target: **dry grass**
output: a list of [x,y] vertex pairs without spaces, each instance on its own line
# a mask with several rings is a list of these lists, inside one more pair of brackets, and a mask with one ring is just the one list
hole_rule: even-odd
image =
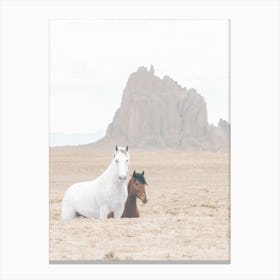
[[100,220],[81,218],[63,224],[60,220],[60,206],[64,191],[74,182],[83,181],[95,178],[106,168],[111,159],[112,153],[82,150],[71,148],[66,149],[51,149],[50,154],[50,260],[174,260],[229,260],[230,228],[229,173],[229,155],[217,153],[150,152],[131,151],[130,176],[134,169],[138,171],[144,170],[148,184],[147,190],[149,202],[145,205],[138,201],[140,219]]

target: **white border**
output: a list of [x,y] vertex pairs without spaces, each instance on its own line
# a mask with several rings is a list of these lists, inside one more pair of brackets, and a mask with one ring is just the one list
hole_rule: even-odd
[[[137,279],[149,278],[162,279],[279,279],[279,203],[279,16],[279,1],[156,1],[151,2],[69,1],[1,1],[1,178],[1,279],[108,279],[113,277],[117,279],[131,279],[132,275]],[[48,26],[49,18],[213,18],[231,19],[232,52],[231,67],[231,97],[232,151],[231,158],[232,240],[231,265],[48,265],[48,81]]]

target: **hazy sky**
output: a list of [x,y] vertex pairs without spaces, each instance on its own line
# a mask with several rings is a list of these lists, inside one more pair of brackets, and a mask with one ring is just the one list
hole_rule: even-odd
[[228,22],[221,20],[52,20],[50,27],[50,73],[51,87],[50,121],[51,133],[104,133],[121,101],[122,93],[130,74],[136,71],[139,66],[147,66],[154,65],[156,75],[162,78],[165,74],[170,76],[182,86],[189,88],[196,88],[199,93],[204,96],[208,107],[208,121],[216,125],[220,117],[229,121],[228,70],[229,66],[228,41]]

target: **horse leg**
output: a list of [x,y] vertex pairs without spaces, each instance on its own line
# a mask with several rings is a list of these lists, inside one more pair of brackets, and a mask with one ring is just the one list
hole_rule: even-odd
[[61,219],[64,221],[72,220],[73,219],[77,218],[77,214],[75,210],[74,210],[72,206],[68,205],[64,205],[66,204],[62,205],[61,215]]
[[107,218],[114,218],[114,212],[112,210],[109,214],[108,212]]
[[108,211],[108,209],[106,205],[104,205],[100,207],[99,218],[102,219],[107,219]]
[[121,218],[122,215],[124,210],[124,206],[122,206],[120,207],[114,211],[114,218],[118,219]]

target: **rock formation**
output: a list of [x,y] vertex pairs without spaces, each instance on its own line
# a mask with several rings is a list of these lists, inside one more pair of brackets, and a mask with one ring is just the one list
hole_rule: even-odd
[[111,147],[115,144],[124,145],[128,144],[131,148],[150,149],[200,150],[213,151],[227,151],[229,148],[230,126],[225,120],[220,120],[218,127],[209,124],[207,118],[207,105],[203,97],[194,89],[187,89],[182,87],[175,81],[166,75],[161,79],[155,75],[153,65],[149,71],[144,67],[138,68],[137,72],[131,74],[124,89],[120,108],[116,112],[112,122],[107,129],[106,136],[97,142],[89,145],[92,147]]

